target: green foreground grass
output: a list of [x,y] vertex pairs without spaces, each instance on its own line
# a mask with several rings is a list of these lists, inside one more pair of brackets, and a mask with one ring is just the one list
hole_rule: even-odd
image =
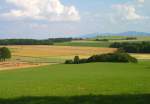
[[143,61],[137,64],[112,63],[96,63],[76,65],[62,65],[64,64],[56,65],[52,65],[43,67],[35,68],[29,68],[20,70],[2,71],[0,73],[0,104],[101,104],[99,103],[106,104],[149,104],[150,102],[150,62]]

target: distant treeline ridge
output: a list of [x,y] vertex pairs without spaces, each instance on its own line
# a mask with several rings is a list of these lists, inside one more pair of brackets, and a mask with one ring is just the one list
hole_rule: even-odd
[[67,42],[72,40],[72,38],[51,38],[49,39],[42,40],[32,39],[0,39],[0,45],[53,45],[53,43],[58,42]]
[[109,46],[112,48],[119,48],[125,50],[126,52],[133,53],[150,53],[150,41],[146,41],[148,42],[122,42],[124,43],[118,42],[113,43]]

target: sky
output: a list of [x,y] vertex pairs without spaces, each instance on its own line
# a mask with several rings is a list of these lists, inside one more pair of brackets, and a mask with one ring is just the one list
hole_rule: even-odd
[[78,36],[83,34],[100,33],[116,33],[128,31],[150,32],[150,0],[0,0],[0,38],[30,38],[43,39],[47,38],[66,37]]

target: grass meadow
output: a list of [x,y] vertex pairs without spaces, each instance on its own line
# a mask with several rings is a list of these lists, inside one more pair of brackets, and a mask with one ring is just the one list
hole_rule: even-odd
[[150,90],[150,61],[143,61],[136,64],[112,63],[95,63],[76,65],[65,65],[63,64],[44,66],[36,68],[28,68],[20,70],[16,70],[0,71],[0,104],[101,104],[99,103],[106,104],[149,104],[150,102],[150,94],[149,96]]
[[[129,37],[128,36],[98,36],[98,37],[82,40],[75,40],[70,42],[56,43],[53,45],[58,46],[73,46],[80,47],[78,46],[83,47],[109,47],[110,45],[111,44],[115,42],[137,42],[146,41],[150,41],[150,37],[148,36],[135,36],[135,38],[137,39],[133,40],[129,40],[125,39]],[[101,39],[99,40],[103,39],[101,40],[105,39],[109,41],[96,41],[96,39]],[[134,37],[134,36],[130,36],[133,37]]]
[[57,46],[74,46],[79,47],[77,46],[84,47],[110,47],[108,46],[112,43],[107,42],[103,42],[93,41],[71,41],[71,42],[57,43],[54,44]]

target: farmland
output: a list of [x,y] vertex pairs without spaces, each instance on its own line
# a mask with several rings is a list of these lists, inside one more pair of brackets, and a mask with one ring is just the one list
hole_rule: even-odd
[[[150,54],[130,54],[139,60],[139,63],[95,63],[81,64],[77,65],[73,64],[67,65],[68,64],[63,64],[66,59],[73,59],[73,57],[77,55],[81,58],[86,58],[92,55],[99,54],[116,52],[116,48],[107,48],[109,43],[105,44],[105,42],[98,42],[91,40],[83,40],[81,41],[72,41],[74,45],[70,45],[70,42],[66,44],[66,42],[53,45],[14,45],[6,46],[11,50],[12,54],[12,58],[5,62],[0,62],[0,104],[101,104],[99,103],[106,104],[149,104],[150,102],[149,97],[150,99]],[[101,45],[100,47],[97,45]]]
[[105,48],[101,48],[85,47],[77,47],[61,46],[7,46],[12,49],[13,53],[13,55],[18,56],[27,56],[38,57],[42,57],[55,56],[53,57],[59,56],[57,57],[61,56],[65,56],[80,55],[89,55],[101,53],[107,53],[115,51],[117,49]]
[[0,0],[0,104],[150,104],[150,0]]
[[76,47],[80,46],[81,48],[81,46],[84,47],[107,47],[111,44],[108,42],[101,42],[90,40],[80,40],[76,41],[67,42],[59,43],[55,43],[56,46],[78,46]]
[[[137,42],[146,41],[150,41],[150,37],[148,36],[135,36],[137,37],[131,36],[132,37],[124,36],[99,36],[97,37],[88,39],[80,40],[74,40],[70,42],[56,43],[53,45],[60,46],[75,46],[79,47],[77,46],[84,47],[109,47],[110,45],[111,44],[115,42]],[[129,40],[131,39],[128,40],[127,38],[136,38],[132,40],[133,39]],[[101,41],[96,41],[98,39]]]
[[6,46],[9,47],[11,49],[12,53],[12,59],[7,62],[0,63],[1,70],[4,69],[11,69],[11,66],[14,70],[14,68],[29,67],[41,66],[49,64],[53,64],[64,63],[65,60],[68,59],[72,59],[75,55],[79,55],[82,58],[86,58],[94,54],[110,53],[115,51],[117,49],[106,48],[102,48],[84,47],[79,47],[61,46],[47,46],[37,45],[35,46],[32,45],[28,46]]
[[0,84],[1,82],[0,91],[0,104],[10,104],[8,103],[15,104],[50,104],[55,102],[57,104],[80,104],[82,101],[82,104],[98,104],[101,102],[104,104],[114,104],[117,99],[117,104],[140,104],[138,103],[146,104],[150,103],[149,97],[150,89],[150,75],[149,77],[150,71],[150,62],[141,62],[137,64],[110,63],[94,63],[90,64],[72,65],[65,65],[61,64],[59,65],[55,65],[45,66],[37,68],[29,68],[20,70],[0,71]]

